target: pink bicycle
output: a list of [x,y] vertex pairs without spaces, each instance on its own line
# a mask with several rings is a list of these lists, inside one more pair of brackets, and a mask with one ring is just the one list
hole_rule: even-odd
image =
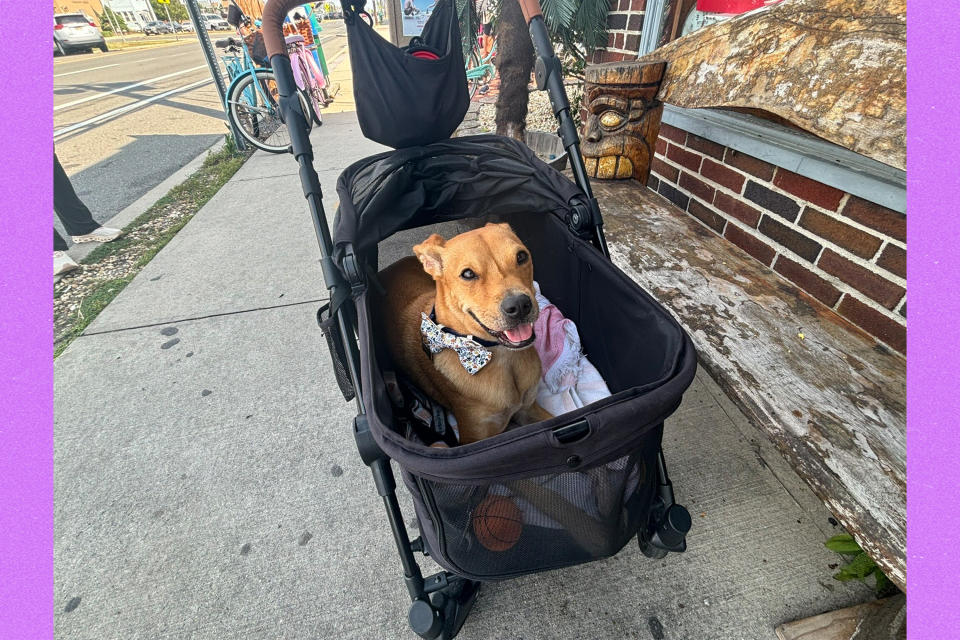
[[312,118],[317,126],[322,125],[321,109],[330,104],[326,93],[327,81],[311,53],[307,48],[303,37],[299,35],[292,35],[285,38],[287,50],[290,60],[296,85],[307,97],[310,104]]

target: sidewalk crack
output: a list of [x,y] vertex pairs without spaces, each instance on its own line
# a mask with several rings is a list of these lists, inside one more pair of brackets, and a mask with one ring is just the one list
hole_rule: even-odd
[[255,312],[326,302],[330,299],[326,296],[325,298],[313,299],[297,302],[233,311],[214,313],[200,316],[180,318],[164,321],[100,331],[86,331],[76,338],[79,339],[89,336],[115,333],[159,326],[164,326],[176,323],[187,322],[227,316],[238,315]]

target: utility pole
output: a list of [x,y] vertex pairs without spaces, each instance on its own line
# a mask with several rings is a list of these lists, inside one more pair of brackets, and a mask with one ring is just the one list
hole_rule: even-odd
[[171,19],[169,11],[169,6],[170,0],[157,0],[158,3],[163,4],[167,17],[167,21],[170,25],[174,32],[175,40],[179,40],[178,30]]
[[118,26],[120,25],[116,22],[113,9],[109,7],[106,0],[102,0],[102,5],[104,9],[104,14],[107,18],[109,23],[112,25],[114,32],[120,36],[122,42],[126,43],[125,36]]
[[217,59],[198,5],[197,0],[185,0],[186,7],[192,22],[209,69],[214,80],[224,111],[225,118],[230,125],[232,134],[237,148],[241,150],[245,149],[245,142],[231,122],[227,112],[226,95],[227,86],[221,68]]

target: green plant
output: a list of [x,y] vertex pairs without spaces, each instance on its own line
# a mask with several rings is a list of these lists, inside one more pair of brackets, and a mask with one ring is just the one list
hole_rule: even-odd
[[585,48],[587,53],[607,44],[607,13],[609,9],[609,0],[541,0],[541,7],[546,24],[555,44],[562,44],[564,52],[580,60],[584,60]]
[[179,3],[172,2],[168,4],[162,5],[156,0],[149,1],[158,20],[165,21],[167,18],[167,12],[169,11],[170,21],[179,22],[189,20],[189,15],[185,6]]
[[[241,153],[237,147],[236,142],[232,134],[225,134],[225,143],[223,149],[224,153],[230,156],[237,156]],[[208,157],[213,155],[211,152]]]
[[480,24],[480,17],[476,9],[475,0],[455,0],[456,8],[461,34],[462,52],[465,60],[468,59],[471,52],[476,42],[476,37]]
[[[541,10],[557,54],[562,60],[565,76],[569,74],[581,76],[586,54],[599,47],[606,46],[607,40],[607,14],[611,0],[540,0]],[[479,17],[476,12],[473,0],[457,0],[461,29],[464,39],[464,54],[468,55],[475,40],[474,36],[479,25]],[[503,0],[494,0],[493,9],[494,32],[501,16]]]
[[842,534],[831,537],[824,543],[827,548],[848,557],[848,562],[833,576],[837,581],[846,582],[852,580],[857,580],[868,584],[869,576],[874,576],[874,587],[877,597],[882,597],[894,594],[899,590],[883,573],[872,558],[867,555],[853,537],[849,534]]
[[103,7],[103,13],[97,15],[97,19],[100,25],[101,29],[104,33],[113,33],[114,24],[121,32],[126,32],[128,27],[122,15],[118,14],[108,7]]

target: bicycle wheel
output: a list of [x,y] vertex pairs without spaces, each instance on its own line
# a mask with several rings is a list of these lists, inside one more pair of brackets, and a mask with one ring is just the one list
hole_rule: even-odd
[[[275,78],[272,71],[265,69],[255,69],[256,83],[250,72],[246,72],[241,78],[232,85],[227,97],[229,117],[243,138],[259,149],[274,153],[286,153],[292,148],[289,133],[281,118],[278,102],[279,95]],[[303,112],[306,116],[307,131],[311,129],[310,107],[305,97],[299,92]]]
[[472,99],[480,86],[481,74],[477,71],[481,64],[478,56],[476,50],[472,50],[466,66],[469,97]]
[[322,126],[322,117],[321,110],[326,103],[325,97],[322,90],[315,84],[315,80],[303,59],[298,57],[298,62],[302,79],[306,86],[300,88],[301,92],[305,97],[310,107],[310,113],[314,123],[318,126]]

